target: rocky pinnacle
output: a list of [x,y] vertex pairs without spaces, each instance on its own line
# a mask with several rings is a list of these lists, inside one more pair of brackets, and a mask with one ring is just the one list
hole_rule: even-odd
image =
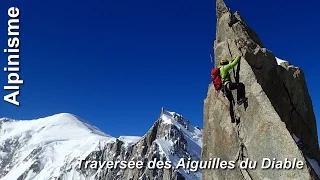
[[216,14],[218,18],[222,16],[222,14],[227,13],[225,12],[229,12],[229,10],[224,1],[222,0],[216,0]]
[[[258,166],[253,169],[242,169],[236,168],[232,170],[217,169],[211,170],[203,170],[203,180],[222,179],[258,179],[319,179],[310,162],[320,162],[320,157],[316,121],[311,100],[305,80],[303,69],[289,65],[278,65],[275,55],[264,46],[259,36],[245,21],[239,12],[232,13],[223,0],[216,0],[217,16],[216,36],[214,47],[215,64],[217,65],[221,58],[233,59],[238,55],[242,56],[240,63],[231,73],[233,81],[245,83],[248,102],[241,106],[234,105],[233,110],[229,108],[229,102],[221,92],[217,92],[210,83],[207,96],[204,102],[204,123],[203,138],[202,161],[217,157],[227,161],[234,161],[238,163],[247,158],[258,162]],[[302,170],[294,169],[285,170],[261,169],[262,158],[276,159],[282,162],[286,159],[302,161],[305,166]],[[231,123],[231,115],[236,119],[236,123]],[[232,96],[236,99],[235,91]]]

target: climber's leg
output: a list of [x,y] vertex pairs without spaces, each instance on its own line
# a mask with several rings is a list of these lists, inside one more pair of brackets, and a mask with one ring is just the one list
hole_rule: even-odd
[[246,101],[248,99],[245,96],[245,87],[243,83],[230,83],[227,85],[229,85],[228,89],[230,90],[234,90],[237,89],[237,103],[240,105]]
[[235,119],[234,108],[234,100],[231,92],[230,92],[226,94],[226,96],[229,101],[229,111],[231,119],[231,122],[234,123],[235,123]]
[[245,96],[245,85],[242,83],[238,83],[237,94],[238,98],[237,96],[237,103],[240,105],[247,101],[247,98]]

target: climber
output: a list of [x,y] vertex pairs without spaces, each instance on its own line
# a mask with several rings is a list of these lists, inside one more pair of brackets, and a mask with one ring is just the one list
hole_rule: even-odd
[[[247,99],[245,96],[245,87],[243,83],[239,82],[232,82],[231,80],[229,71],[233,68],[240,62],[241,56],[237,56],[234,60],[230,62],[225,58],[223,58],[221,59],[219,69],[220,67],[220,74],[223,85],[223,90],[224,92],[227,96],[227,98],[230,93],[231,95],[231,91],[237,89],[237,103],[240,105],[247,101]],[[228,98],[229,100],[231,99],[229,98]]]

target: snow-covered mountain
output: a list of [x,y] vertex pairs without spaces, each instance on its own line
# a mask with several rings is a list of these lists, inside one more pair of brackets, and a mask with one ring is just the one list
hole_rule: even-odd
[[[160,117],[143,137],[129,136],[121,136],[117,138],[111,136],[90,125],[81,119],[74,115],[66,113],[57,114],[52,116],[34,120],[15,120],[7,118],[0,119],[0,180],[13,180],[17,179],[22,180],[44,180],[59,179],[63,180],[108,179],[201,179],[201,172],[183,168],[175,169],[181,159],[190,160],[200,160],[201,148],[202,130],[194,126],[180,114],[162,109]],[[124,169],[119,166],[115,168],[109,168],[106,166],[101,166],[95,167],[94,163],[116,162],[117,161],[142,161],[144,163],[142,168]],[[170,161],[173,168],[149,168],[146,164],[155,158],[159,161]]]

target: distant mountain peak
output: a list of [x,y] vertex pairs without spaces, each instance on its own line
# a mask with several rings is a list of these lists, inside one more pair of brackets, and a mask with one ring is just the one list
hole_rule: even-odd
[[176,112],[165,110],[163,110],[161,115],[160,118],[162,121],[162,123],[171,124],[175,125],[175,126],[185,134],[190,137],[197,142],[199,146],[202,146],[201,140],[202,136],[202,130],[198,127],[195,126],[191,124],[191,122],[180,114]]
[[170,179],[174,180],[181,179],[193,179],[197,180],[201,179],[201,171],[189,172],[184,169],[169,169],[171,170],[159,169],[152,170],[146,169],[125,169],[116,169],[110,170],[79,167],[79,158],[89,161],[113,161],[122,160],[126,161],[131,160],[151,161],[155,158],[162,160],[164,159],[172,161],[174,166],[179,158],[200,160],[202,131],[191,124],[188,120],[178,113],[169,111],[163,109],[159,118],[143,137],[135,136],[121,136],[117,138],[112,137],[106,134],[75,115],[70,113],[59,113],[47,117],[30,120],[12,120],[9,118],[2,118],[2,122],[0,122],[0,176],[1,180],[10,180],[14,179],[27,180],[42,180],[57,179],[64,180],[79,179],[83,180],[90,179],[113,179],[117,180],[124,179]]

